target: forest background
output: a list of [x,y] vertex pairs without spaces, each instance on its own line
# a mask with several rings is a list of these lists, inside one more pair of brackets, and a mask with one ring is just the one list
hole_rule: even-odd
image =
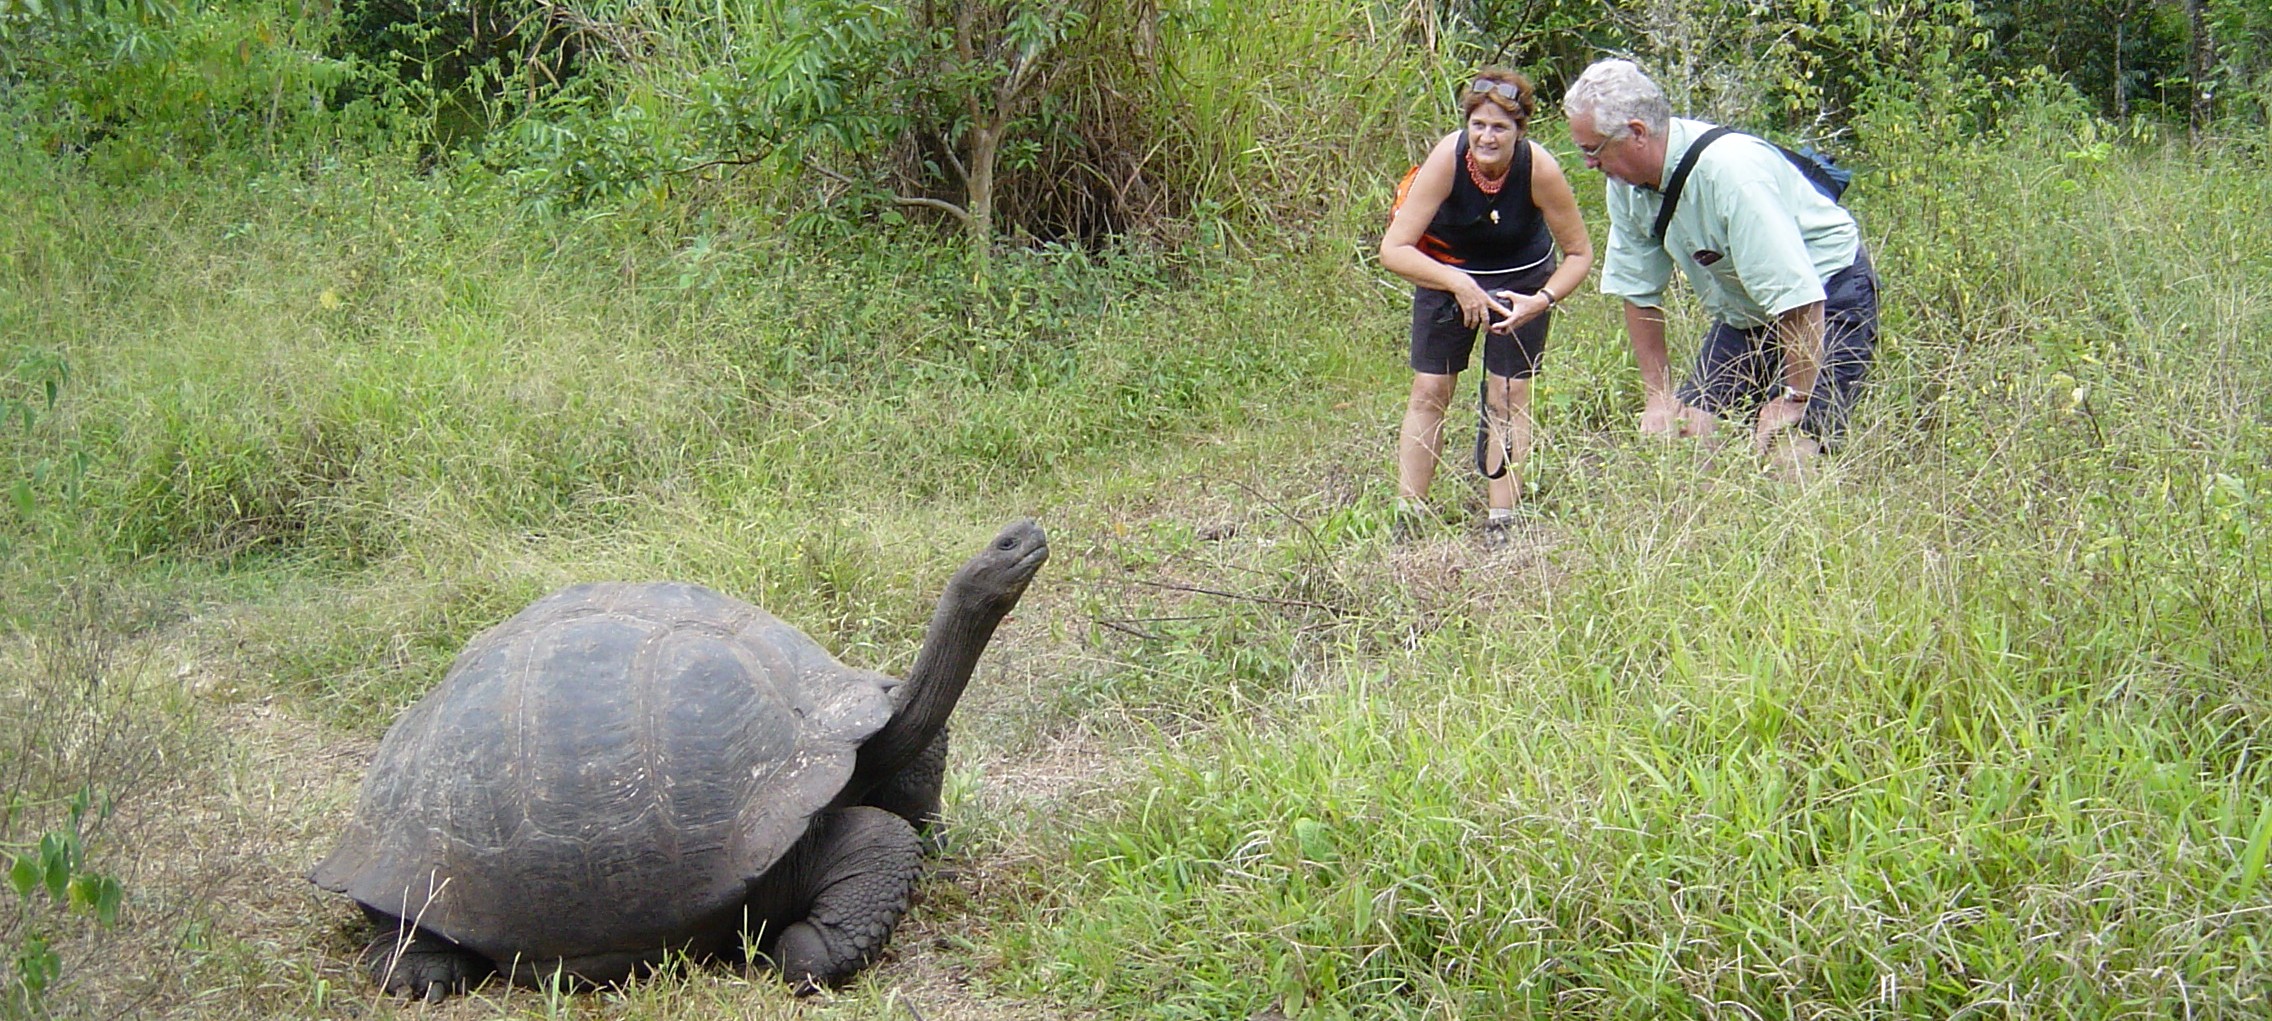
[[[2272,786],[2267,786],[2272,380],[2272,10],[2257,0],[1521,0],[967,0],[185,0],[0,0],[0,1017],[1011,1017],[2256,1017],[2272,1009]],[[375,741],[469,637],[558,585],[595,578],[681,578],[751,598],[863,667],[904,668],[944,577],[1007,516],[1039,515],[1057,554],[995,646],[960,715],[944,851],[887,960],[848,990],[800,1001],[767,977],[696,968],[616,991],[492,990],[431,1010],[377,998],[355,970],[359,917],[300,878],[334,839]],[[1600,189],[1553,112],[1568,80],[1598,55],[1632,55],[1669,86],[1677,110],[1828,148],[1858,172],[1849,195],[1888,288],[1876,381],[1845,452],[1799,477],[1767,472],[1738,449],[1637,439],[1638,390],[1613,303],[1588,290],[1565,305],[1537,396],[1542,440],[1524,487],[1537,516],[1513,550],[1485,551],[1468,527],[1480,489],[1455,455],[1437,486],[1447,519],[1420,542],[1389,542],[1390,450],[1403,399],[1405,289],[1373,260],[1392,184],[1455,120],[1457,91],[1479,64],[1516,65],[1541,83],[1536,139],[1560,156],[1601,243]]]

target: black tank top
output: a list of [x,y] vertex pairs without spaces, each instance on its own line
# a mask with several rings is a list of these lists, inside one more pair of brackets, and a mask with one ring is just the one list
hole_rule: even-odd
[[1531,195],[1532,149],[1526,138],[1519,140],[1504,183],[1497,195],[1484,195],[1467,170],[1468,140],[1463,130],[1457,141],[1451,189],[1425,233],[1440,244],[1427,246],[1438,259],[1472,273],[1492,273],[1527,268],[1544,262],[1552,253],[1553,237]]

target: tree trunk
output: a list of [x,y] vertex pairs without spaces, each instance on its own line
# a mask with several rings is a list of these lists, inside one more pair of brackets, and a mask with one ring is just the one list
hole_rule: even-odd
[[969,246],[973,272],[982,279],[989,269],[993,228],[993,192],[998,149],[1004,127],[998,111],[989,111],[982,121],[972,126],[967,199]]
[[2116,21],[2113,60],[2114,113],[2118,123],[2126,125],[2129,119],[2124,55],[2125,31],[2128,12],[2124,11],[2123,17]]
[[2210,79],[2216,60],[2216,42],[2207,17],[2208,0],[2186,0],[2186,11],[2193,38],[2189,71],[2193,92],[2189,122],[2190,138],[2198,145],[2209,128],[2213,112],[2213,97]]

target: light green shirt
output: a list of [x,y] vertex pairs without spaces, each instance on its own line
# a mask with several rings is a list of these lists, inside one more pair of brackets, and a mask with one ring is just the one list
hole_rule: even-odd
[[[1606,205],[1611,226],[1603,262],[1602,290],[1643,307],[1660,308],[1675,263],[1686,276],[1707,312],[1718,322],[1744,329],[1770,325],[1779,313],[1824,299],[1826,279],[1854,262],[1861,243],[1857,223],[1845,209],[1819,192],[1773,145],[1748,135],[1730,134],[1717,139],[1703,152],[1691,172],[1662,244],[1650,236],[1663,196],[1658,190],[1609,180]],[[1667,180],[1690,144],[1713,125],[1677,117],[1670,122],[1663,180]],[[1698,260],[1701,253],[1718,253],[1718,259]]]

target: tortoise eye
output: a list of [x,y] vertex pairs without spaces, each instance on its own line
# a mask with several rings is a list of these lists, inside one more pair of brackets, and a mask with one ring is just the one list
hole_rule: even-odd
[[998,541],[997,548],[1006,551],[1015,548],[1017,544],[1017,540],[1013,537],[1005,536]]

